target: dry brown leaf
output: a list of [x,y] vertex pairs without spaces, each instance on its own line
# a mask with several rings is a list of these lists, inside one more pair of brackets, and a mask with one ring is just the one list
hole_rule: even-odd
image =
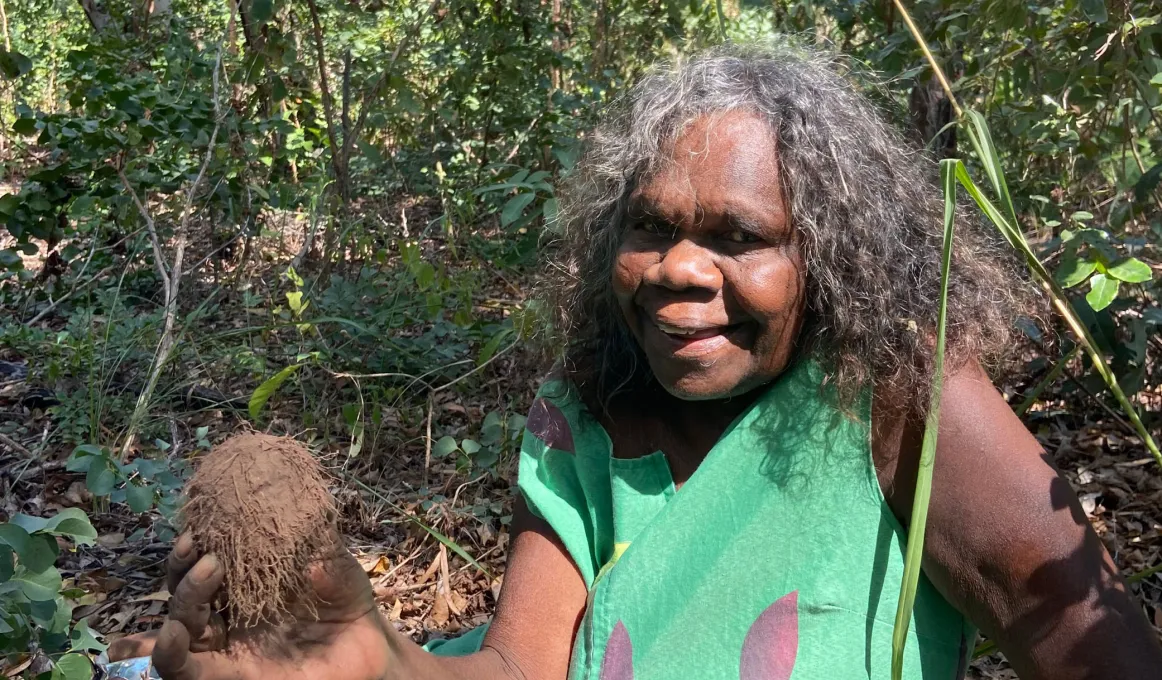
[[171,598],[171,594],[164,587],[163,589],[155,592],[133,598],[130,602],[140,602],[149,601],[166,602]]
[[110,548],[118,546],[124,543],[125,539],[125,534],[118,532],[98,536],[96,542],[103,547]]
[[441,628],[445,626],[449,618],[449,606],[446,598],[437,592],[430,617],[434,627]]

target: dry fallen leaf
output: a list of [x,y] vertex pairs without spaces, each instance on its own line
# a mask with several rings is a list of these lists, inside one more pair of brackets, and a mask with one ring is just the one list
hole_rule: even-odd
[[449,608],[447,600],[439,591],[436,596],[430,618],[435,628],[441,628],[445,626],[449,618]]
[[125,540],[125,534],[118,532],[98,536],[96,542],[103,547],[110,548],[121,545]]
[[166,602],[172,597],[168,590],[163,588],[163,589],[152,593],[136,597],[130,600],[132,602],[155,601],[160,602]]

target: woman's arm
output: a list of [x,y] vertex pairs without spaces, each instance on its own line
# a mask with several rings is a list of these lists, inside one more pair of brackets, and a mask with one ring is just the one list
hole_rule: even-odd
[[390,638],[393,663],[386,680],[418,680],[456,678],[467,680],[564,680],[567,675],[573,640],[585,608],[587,591],[583,578],[554,532],[543,520],[531,514],[518,494],[514,516],[514,536],[496,613],[480,653],[458,658],[441,658],[427,653],[393,630]]
[[[1046,455],[978,365],[974,364],[949,376],[945,383],[925,549],[924,573],[944,595],[998,645],[1023,680],[1156,680],[1162,676],[1162,647],[1084,514],[1071,487],[1046,460]],[[910,515],[923,425],[891,410],[892,399],[877,397],[873,422],[873,450],[888,503],[906,527]]]

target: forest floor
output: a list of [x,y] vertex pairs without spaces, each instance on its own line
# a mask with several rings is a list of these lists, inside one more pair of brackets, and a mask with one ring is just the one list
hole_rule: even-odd
[[[314,441],[312,448],[334,474],[347,542],[369,576],[384,614],[416,640],[453,636],[489,620],[503,579],[509,541],[508,525],[516,458],[504,457],[493,472],[463,472],[452,459],[431,456],[432,432],[457,434],[475,431],[487,413],[503,408],[525,413],[541,374],[532,355],[518,345],[472,376],[471,389],[447,389],[383,409],[381,427],[364,441],[357,457],[348,456],[351,443],[303,431],[295,398],[272,399],[264,430]],[[27,397],[44,386],[0,376],[0,514],[49,514],[67,506],[86,509],[99,533],[96,545],[62,553],[61,571],[73,587],[74,619],[85,618],[106,640],[159,626],[167,610],[163,563],[171,544],[153,525],[164,521],[156,511],[138,515],[123,505],[91,498],[83,475],[64,468],[72,447],[52,442],[53,413]],[[1046,393],[1025,419],[1078,494],[1087,515],[1125,576],[1162,564],[1162,475],[1121,421],[1064,380]],[[198,449],[189,433],[202,426],[212,444],[249,425],[244,411],[173,405],[155,416],[168,419],[174,434],[169,459],[197,457]],[[249,278],[270,286],[298,246],[268,243]],[[1155,625],[1162,629],[1162,574],[1155,573],[1131,585]],[[976,660],[968,677],[995,679],[1016,677],[996,654]],[[478,295],[509,297],[529,284],[498,273]],[[244,401],[255,387],[218,376],[215,389]],[[484,568],[472,566],[420,525],[419,521],[454,540]],[[246,316],[240,300],[225,301],[218,317]],[[1034,380],[1014,380],[1005,393],[1016,402]],[[38,361],[0,347],[0,360],[17,363]],[[50,316],[41,322],[50,328],[61,321]],[[196,284],[188,294],[194,300],[199,294]]]

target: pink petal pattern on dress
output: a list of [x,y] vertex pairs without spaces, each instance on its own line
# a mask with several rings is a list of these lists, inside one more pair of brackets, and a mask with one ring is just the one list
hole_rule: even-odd
[[607,643],[601,669],[600,680],[632,680],[634,676],[632,654],[632,646],[627,629],[622,622],[618,620]]
[[551,448],[570,453],[575,453],[574,440],[568,420],[559,408],[551,402],[542,398],[536,398],[533,403],[526,422],[528,432]]
[[794,667],[798,643],[798,613],[797,609],[798,591],[792,591],[775,602],[760,614],[749,630],[743,644],[740,667],[740,680],[788,680]]

